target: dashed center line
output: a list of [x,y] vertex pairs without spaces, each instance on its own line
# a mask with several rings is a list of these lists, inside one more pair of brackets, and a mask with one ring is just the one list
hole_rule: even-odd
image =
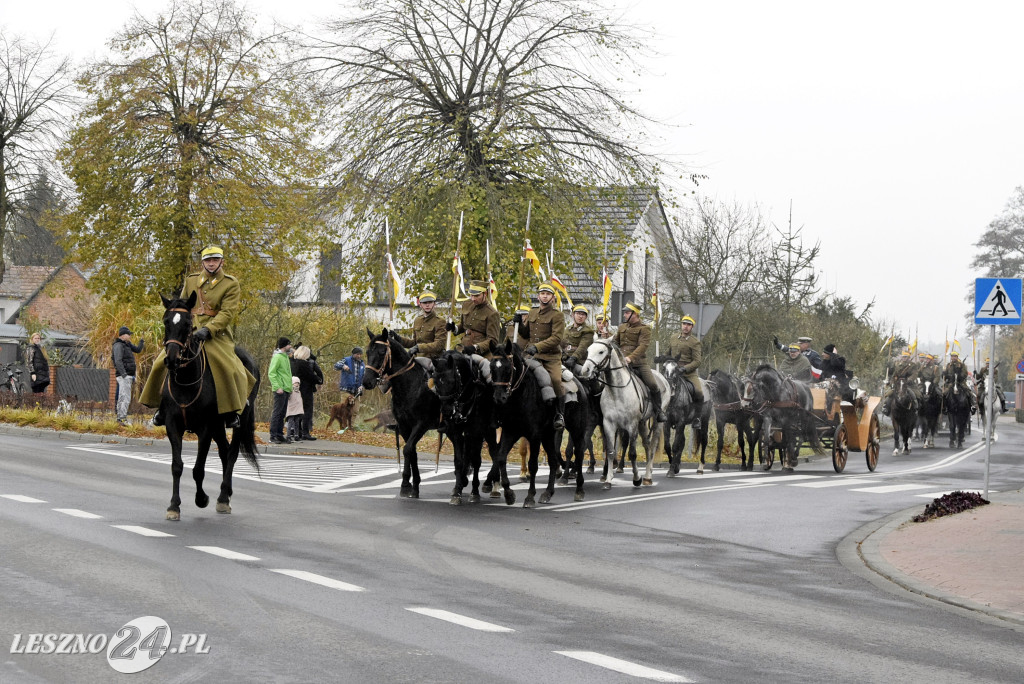
[[595,652],[585,651],[554,651],[554,653],[585,662],[628,675],[660,682],[692,682],[694,681],[682,676],[658,670]]
[[32,497],[21,495],[10,494],[8,495],[0,495],[4,498],[15,501],[25,503],[47,503],[46,501],[37,499]]
[[248,561],[256,561],[261,560],[257,557],[237,552],[220,547],[212,546],[188,546],[188,548],[207,553],[231,560]]
[[100,519],[102,516],[78,509],[66,508],[53,508],[54,511],[63,513],[70,516],[88,519]]
[[505,633],[514,632],[514,629],[501,626],[443,610],[421,607],[407,607],[406,610],[445,621],[479,631]]
[[302,570],[280,569],[271,569],[270,571],[310,582],[330,588],[342,591],[358,592],[365,591],[363,587],[343,582],[338,580]]
[[111,527],[135,533],[143,536],[152,537],[173,537],[176,535],[140,526],[130,525],[111,525]]

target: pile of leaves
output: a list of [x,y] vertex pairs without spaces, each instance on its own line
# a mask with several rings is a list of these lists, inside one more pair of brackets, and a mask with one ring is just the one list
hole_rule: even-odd
[[915,522],[924,522],[931,519],[961,512],[991,503],[976,492],[965,492],[958,490],[935,499],[925,507],[925,512],[911,519]]

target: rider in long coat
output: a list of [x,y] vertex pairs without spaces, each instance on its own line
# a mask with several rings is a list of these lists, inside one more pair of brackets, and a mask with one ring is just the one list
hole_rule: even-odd
[[[983,366],[975,372],[978,395],[988,391],[985,384],[988,375],[990,358],[986,358]],[[1002,413],[1006,412],[1005,396],[1002,386],[997,382],[994,387],[994,392],[1001,405]],[[998,361],[995,368],[998,368]]]
[[447,336],[445,323],[444,319],[439,317],[434,311],[436,303],[436,296],[434,292],[427,290],[419,294],[418,303],[422,313],[414,320],[412,337],[397,336],[401,343],[414,355],[434,359],[438,358],[445,350]]
[[561,375],[561,348],[565,331],[565,325],[563,313],[552,305],[555,297],[555,288],[547,283],[538,286],[539,307],[531,310],[526,319],[520,325],[520,335],[529,339],[529,344],[524,351],[542,364],[551,378],[551,384],[556,396],[557,406],[553,423],[556,430],[564,427],[564,417],[565,398]]
[[490,357],[497,347],[500,333],[500,316],[487,300],[487,283],[473,280],[467,290],[471,298],[464,303],[459,323],[448,323],[445,330],[464,335],[461,341],[463,354],[478,354],[486,358]]
[[[234,328],[241,296],[241,288],[237,279],[223,271],[224,260],[222,247],[210,246],[202,251],[202,270],[187,276],[180,297],[185,298],[196,292],[197,300],[192,312],[194,329],[193,336],[201,340],[215,381],[218,411],[223,416],[227,427],[237,427],[239,417],[257,380],[243,365],[235,352]],[[140,402],[149,407],[160,407],[162,386],[166,375],[163,350],[155,360],[140,397]],[[163,417],[158,410],[153,420],[153,425],[163,425]]]
[[699,403],[705,401],[698,372],[698,368],[702,360],[702,344],[696,335],[692,334],[694,319],[687,315],[682,318],[680,334],[672,338],[668,347],[667,356],[677,359],[681,368],[685,374],[685,378],[691,383],[694,389],[694,401]]
[[652,328],[641,321],[640,317],[642,310],[636,305],[628,302],[623,308],[623,323],[619,326],[614,338],[615,344],[619,346],[631,368],[640,378],[648,388],[652,402],[654,406],[658,422],[665,422],[666,418],[662,406],[662,399],[660,389],[652,373],[646,357],[652,335]]
[[787,357],[779,363],[778,370],[784,375],[790,376],[795,380],[803,382],[811,382],[813,379],[813,369],[810,361],[805,355],[801,354],[801,350],[799,345],[794,343],[787,346]]
[[889,384],[883,395],[883,415],[889,415],[891,406],[891,398],[895,388],[899,381],[903,381],[905,385],[915,396],[919,403],[922,398],[918,383],[918,377],[920,366],[912,357],[909,350],[904,350],[899,359],[894,362],[891,367]]

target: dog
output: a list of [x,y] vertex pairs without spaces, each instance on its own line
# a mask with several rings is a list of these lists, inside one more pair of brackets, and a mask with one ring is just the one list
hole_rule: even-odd
[[373,431],[382,430],[393,430],[397,428],[397,423],[394,418],[392,411],[388,408],[385,408],[372,417],[372,418],[362,421],[365,424],[376,422],[376,424],[372,429]]
[[329,429],[334,420],[338,422],[339,426],[338,434],[340,434],[352,426],[353,415],[355,411],[356,397],[349,394],[343,401],[332,406],[330,412],[330,417],[325,429]]

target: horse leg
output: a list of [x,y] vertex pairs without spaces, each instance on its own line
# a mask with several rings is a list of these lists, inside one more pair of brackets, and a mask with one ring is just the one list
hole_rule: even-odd
[[539,440],[529,440],[529,458],[528,462],[529,482],[528,492],[523,505],[524,508],[536,508],[536,503],[535,497],[536,491],[535,483],[539,460],[540,444]]
[[222,464],[222,481],[216,507],[216,512],[224,514],[231,514],[231,509],[229,503],[230,499],[233,494],[233,469],[238,457],[238,447],[229,444],[224,427],[218,422],[214,438],[218,447],[218,451]]
[[463,435],[450,434],[449,436],[452,440],[454,453],[455,483],[451,494],[450,505],[463,505],[462,492],[467,482],[466,467],[465,441]]
[[529,473],[528,452],[529,446],[526,440],[524,438],[519,444],[520,468],[520,481],[525,481],[529,479]]
[[[556,482],[559,476],[558,469],[556,462],[559,458],[559,442],[555,441],[555,437],[561,435],[563,431],[558,431],[553,435],[542,438],[542,445],[548,456],[549,466],[549,474],[547,486],[545,490],[541,495],[539,500],[541,504],[549,503],[554,491]],[[563,473],[567,475],[570,469],[567,462],[563,466]]]
[[[603,483],[603,490],[611,489],[612,484],[615,472],[614,464],[617,454],[617,444],[619,437],[617,428],[606,420],[603,429],[605,437],[604,443],[605,453],[604,473],[601,479]],[[611,435],[610,440],[607,435]]]
[[671,430],[672,432],[672,426],[670,422],[666,421],[663,425],[662,431],[664,452],[670,463],[673,455],[671,447],[672,439]]
[[193,470],[193,478],[196,486],[195,503],[198,508],[205,508],[209,502],[209,496],[204,492],[203,485],[205,474],[205,468],[212,437],[211,432],[211,427],[207,426],[199,436],[197,450],[197,455]]
[[182,441],[180,426],[171,424],[169,419],[168,423],[167,436],[171,444],[172,456],[171,470],[172,474],[172,497],[166,512],[166,520],[180,521],[180,497],[179,493],[180,479],[183,472],[183,463],[181,455]]
[[[700,449],[700,461],[702,465],[704,464],[706,449],[708,441],[708,436],[709,426],[706,420],[702,419],[700,428],[695,428],[694,442],[695,444],[699,443]],[[716,472],[720,470],[720,465],[717,460],[712,469]]]

